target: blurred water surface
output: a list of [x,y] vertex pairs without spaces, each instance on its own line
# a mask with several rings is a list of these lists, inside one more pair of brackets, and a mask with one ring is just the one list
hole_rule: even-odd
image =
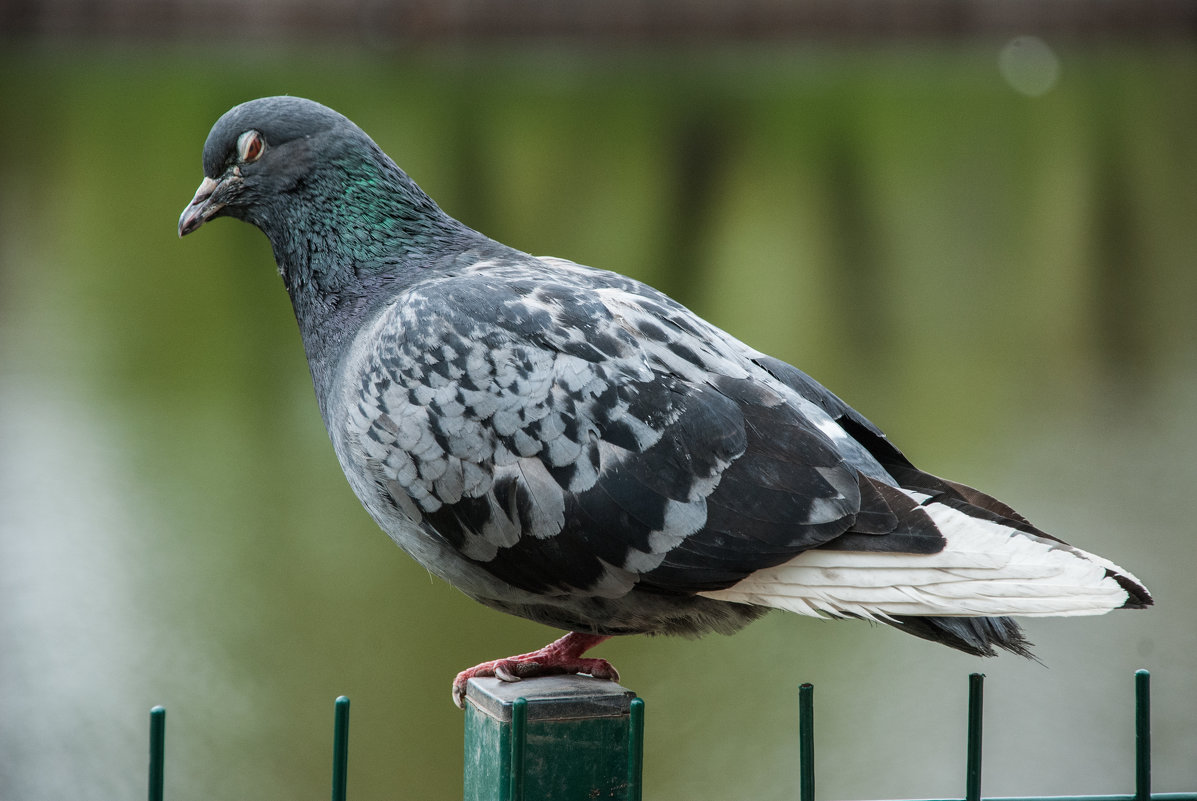
[[861,623],[830,624],[776,614],[733,638],[617,640],[601,647],[648,703],[647,798],[784,799],[796,795],[796,685],[816,681],[822,798],[961,796],[966,673],[988,672],[986,795],[1120,793],[1132,789],[1131,671],[1155,671],[1156,790],[1197,788],[1196,603],[1192,495],[1197,478],[1197,331],[1192,310],[1197,294],[1197,56],[1185,47],[1062,47],[1011,68],[1010,42],[961,46],[570,53],[552,49],[372,54],[276,50],[8,51],[0,59],[0,800],[109,799],[143,793],[147,709],[169,707],[167,784],[171,799],[306,797],[326,792],[334,696],[354,699],[350,790],[355,797],[459,797],[461,716],[449,702],[449,679],[465,665],[542,645],[554,632],[483,609],[429,576],[378,532],[347,489],[319,420],[290,308],[264,238],[249,226],[221,220],[180,243],[175,220],[201,178],[199,152],[212,121],[233,103],[264,94],[297,93],[328,103],[359,123],[452,214],[512,246],[627,272],[666,290],[751,344],[802,366],[882,426],[919,465],[999,494],[1048,530],[1135,570],[1158,595],[1152,612],[1027,624],[1045,666],[1009,658],[984,662]]

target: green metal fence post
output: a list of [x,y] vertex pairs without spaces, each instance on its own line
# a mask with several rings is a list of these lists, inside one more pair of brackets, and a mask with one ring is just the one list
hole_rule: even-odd
[[150,714],[149,774],[148,781],[148,801],[162,801],[164,788],[164,746],[166,709],[160,705],[152,708]]
[[350,700],[346,696],[339,696],[335,702],[334,725],[334,740],[332,776],[332,788],[331,797],[332,801],[345,801],[347,793],[348,735]]
[[1136,736],[1135,740],[1136,768],[1135,801],[1151,801],[1151,744],[1150,721],[1150,674],[1148,670],[1141,669],[1135,672],[1136,708]]
[[615,683],[581,676],[554,676],[509,683],[490,678],[470,679],[466,693],[464,801],[538,801],[595,798],[638,801],[641,785],[643,706],[631,691]]
[[974,673],[969,675],[966,782],[965,801],[980,801],[981,797],[982,731],[983,713],[983,690],[984,674]]
[[799,750],[800,782],[799,795],[800,801],[814,801],[815,788],[814,757],[813,685],[809,683],[802,683],[799,688]]
[[645,703],[642,698],[635,698],[630,701],[629,712],[629,734],[627,768],[627,801],[642,801],[643,736],[644,730],[644,709]]

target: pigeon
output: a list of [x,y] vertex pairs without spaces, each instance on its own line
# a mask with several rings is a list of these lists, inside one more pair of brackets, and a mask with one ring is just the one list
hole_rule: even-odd
[[252,223],[267,236],[295,313],[323,421],[351,489],[384,532],[428,570],[484,605],[568,632],[542,649],[463,670],[452,685],[459,707],[469,678],[490,675],[506,681],[562,673],[617,679],[611,663],[583,654],[615,635],[732,633],[773,608],[816,617],[872,620],[977,656],[993,656],[998,648],[1029,657],[1030,646],[1012,617],[1089,615],[1153,604],[1143,584],[1126,570],[1044,532],[1000,500],[916,468],[876,426],[801,370],[746,345],[654,288],[622,275],[511,249],[449,216],[352,121],[318,102],[282,95],[236,105],[217,120],[202,149],[203,181],[178,220],[180,237],[221,215]]

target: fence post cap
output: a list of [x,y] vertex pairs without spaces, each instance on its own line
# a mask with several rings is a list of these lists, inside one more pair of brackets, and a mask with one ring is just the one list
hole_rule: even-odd
[[470,679],[467,685],[466,702],[493,719],[500,721],[510,721],[512,717],[512,706],[518,698],[526,699],[527,720],[560,720],[601,717],[616,717],[629,714],[631,700],[637,696],[634,692],[612,681],[577,675],[541,677],[508,683],[492,677],[478,677]]

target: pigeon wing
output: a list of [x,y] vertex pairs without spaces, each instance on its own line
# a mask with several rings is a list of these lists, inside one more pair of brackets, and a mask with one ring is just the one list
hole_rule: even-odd
[[[636,585],[689,593],[726,587],[757,570],[834,539],[854,525],[880,532],[894,527],[893,495],[876,490],[842,454],[829,431],[844,433],[818,404],[802,399],[737,351],[738,343],[664,296],[625,278],[552,260],[482,265],[468,273],[421,282],[367,327],[348,391],[350,452],[362,455],[356,467],[405,521],[408,536],[434,536],[489,575],[530,594],[620,596]],[[943,544],[932,528],[915,550],[937,550]]]

